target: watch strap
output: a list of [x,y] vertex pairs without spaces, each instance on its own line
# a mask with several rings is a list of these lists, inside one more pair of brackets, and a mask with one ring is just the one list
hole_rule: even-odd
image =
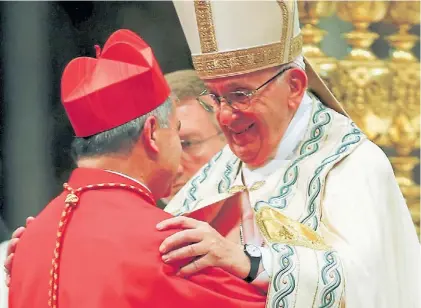
[[250,260],[250,265],[251,263],[250,270],[250,271],[248,275],[244,280],[249,283],[253,281],[257,276],[260,265],[261,257],[255,257],[250,255],[246,249],[247,244],[245,245],[244,246],[244,252],[248,257]]

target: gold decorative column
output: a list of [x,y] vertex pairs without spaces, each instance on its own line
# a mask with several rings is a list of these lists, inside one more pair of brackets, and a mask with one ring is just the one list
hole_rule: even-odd
[[320,19],[326,17],[331,16],[334,12],[336,8],[336,2],[330,1],[298,1],[299,18],[302,24],[301,31],[303,38],[303,54],[311,63],[316,72],[322,77],[330,89],[332,86],[332,82],[335,77],[337,66],[337,59],[326,56],[320,48],[319,45],[326,33],[327,32],[317,27]]
[[419,157],[411,154],[420,149],[420,64],[411,51],[415,44],[419,41],[419,37],[408,33],[412,26],[419,24],[420,18],[420,2],[408,1],[393,1],[390,5],[387,17],[387,21],[392,23],[398,27],[398,32],[386,38],[393,48],[390,59],[389,66],[392,76],[392,89],[391,98],[393,103],[397,108],[389,134],[389,138],[396,151],[397,156],[390,158],[395,171],[396,177],[406,199],[419,235],[420,215],[420,186],[415,183],[413,179],[413,173],[414,169],[420,162]]
[[340,18],[353,24],[354,30],[344,35],[351,47],[351,50],[347,57],[338,63],[338,77],[332,86],[333,92],[345,106],[351,117],[370,139],[381,146],[387,146],[391,143],[387,138],[389,129],[391,125],[394,112],[394,105],[390,103],[391,78],[389,69],[385,62],[378,59],[369,48],[379,35],[368,30],[369,24],[382,20],[387,12],[389,1],[338,1],[337,6],[337,13]]

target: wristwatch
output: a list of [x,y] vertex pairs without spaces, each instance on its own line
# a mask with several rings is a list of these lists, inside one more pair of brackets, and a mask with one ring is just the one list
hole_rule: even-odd
[[253,245],[248,244],[244,244],[244,253],[245,253],[247,257],[249,257],[251,265],[250,271],[248,275],[244,280],[249,283],[253,281],[257,276],[258,270],[260,265],[261,257],[262,259],[262,254],[259,248]]

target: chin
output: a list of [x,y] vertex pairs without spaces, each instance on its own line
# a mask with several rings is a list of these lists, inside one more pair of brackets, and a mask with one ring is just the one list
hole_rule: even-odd
[[254,168],[258,168],[263,166],[270,160],[270,156],[265,154],[261,151],[259,152],[245,153],[239,154],[235,153],[237,157],[239,157],[241,161],[248,165],[249,166]]
[[163,191],[162,195],[161,193],[158,199],[169,199],[169,201],[172,196],[171,195],[172,190],[171,192],[171,186],[168,186],[170,187],[164,190]]
[[249,150],[243,146],[238,146],[240,145],[232,144],[234,145],[230,145],[230,148],[235,155],[243,162],[247,164],[253,164],[256,159],[258,156],[258,151]]

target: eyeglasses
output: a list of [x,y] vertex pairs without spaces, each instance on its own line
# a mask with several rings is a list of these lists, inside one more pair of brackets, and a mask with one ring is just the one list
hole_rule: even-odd
[[188,152],[195,148],[195,147],[208,141],[217,136],[221,135],[223,133],[221,132],[217,132],[219,133],[210,136],[201,140],[189,140],[185,139],[181,140],[182,150],[187,153]]
[[281,75],[286,71],[290,69],[290,67],[282,70],[254,90],[250,91],[236,91],[230,92],[223,96],[218,96],[212,93],[208,93],[208,90],[204,90],[197,98],[198,101],[207,111],[210,107],[214,111],[219,109],[223,99],[233,110],[246,110],[250,105],[251,97],[264,87]]

